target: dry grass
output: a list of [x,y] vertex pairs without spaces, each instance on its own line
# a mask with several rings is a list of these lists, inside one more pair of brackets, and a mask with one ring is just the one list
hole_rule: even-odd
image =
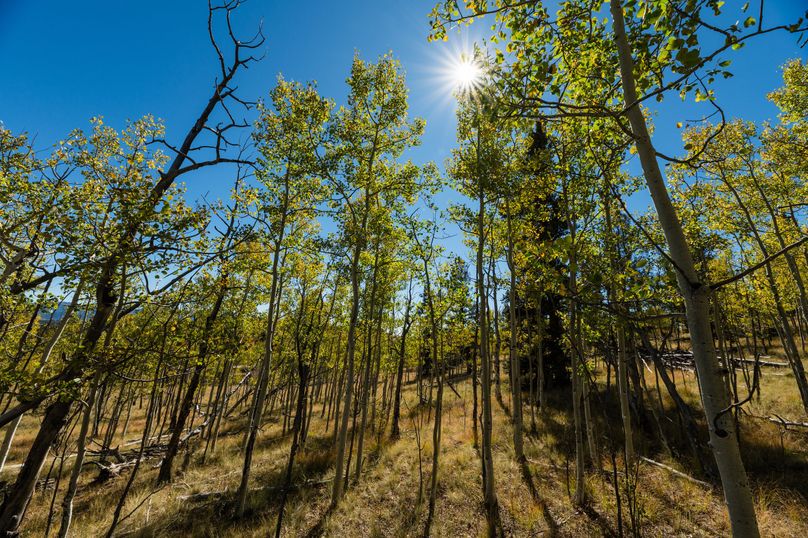
[[[334,461],[331,432],[326,433],[316,405],[308,443],[296,462],[294,483],[311,485],[291,492],[284,517],[284,536],[422,536],[432,453],[432,422],[426,419],[427,408],[416,408],[413,386],[403,393],[411,413],[403,413],[401,438],[394,442],[384,437],[376,446],[376,435],[368,432],[363,473],[359,481],[353,480],[345,498],[333,512],[327,512]],[[281,435],[281,423],[274,417],[260,435],[251,481],[250,511],[241,521],[232,521],[232,494],[240,483],[242,435],[221,436],[217,451],[203,466],[198,449],[187,472],[159,491],[153,488],[158,460],[145,461],[122,513],[132,513],[119,527],[118,536],[266,536],[274,533],[278,507],[277,490],[288,455],[290,437]],[[571,504],[573,461],[571,422],[565,394],[553,394],[547,411],[536,416],[536,430],[526,437],[527,468],[521,468],[514,458],[509,418],[501,407],[495,404],[493,446],[496,481],[504,532],[512,536],[596,536],[617,534],[617,509],[608,444],[604,440],[600,470],[590,464],[587,479],[588,507],[579,510]],[[755,489],[762,535],[770,536],[808,536],[808,431],[781,430],[775,423],[743,416],[743,448]],[[481,464],[473,445],[470,382],[456,384],[464,399],[446,390],[440,463],[440,484],[432,536],[482,536],[485,532],[481,488]],[[643,464],[638,468],[636,498],[639,530],[643,536],[716,536],[730,533],[719,487],[700,485],[677,477],[663,469]],[[93,483],[94,466],[85,467],[76,503],[73,536],[100,536],[105,533],[127,475],[99,485]],[[767,416],[777,410],[790,418],[803,418],[790,375],[773,375],[767,370],[762,386],[763,400],[749,405],[753,414]],[[676,458],[668,456],[656,440],[653,426],[639,427],[638,443],[643,454],[692,476],[699,474],[677,437],[675,423],[665,428],[676,443]],[[43,536],[53,487],[36,491],[23,528],[25,536]],[[19,462],[35,431],[39,417],[29,416],[23,421],[9,463]],[[600,431],[620,439],[619,421],[600,410],[616,408],[611,400],[606,405],[593,407]],[[684,397],[694,405],[698,402],[697,387],[693,374],[677,372],[677,383]],[[616,455],[625,533],[629,533],[622,460]],[[193,502],[182,497],[210,491],[225,491],[224,495]],[[142,425],[142,414],[132,417],[127,438],[134,439]],[[415,427],[420,427],[423,475],[420,479]],[[650,390],[655,390],[653,371],[645,372]],[[673,417],[672,402],[663,394],[663,403]],[[58,526],[60,491],[52,534]],[[244,426],[235,421],[226,427],[237,431]],[[423,493],[419,504],[419,480],[423,479]],[[70,471],[69,459],[62,472]]]

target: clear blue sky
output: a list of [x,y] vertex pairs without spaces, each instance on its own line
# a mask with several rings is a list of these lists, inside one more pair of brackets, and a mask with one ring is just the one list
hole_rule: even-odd
[[[166,121],[169,139],[177,140],[195,118],[209,94],[217,66],[206,33],[207,3],[203,0],[147,0],[122,2],[93,0],[79,2],[0,0],[0,121],[15,132],[27,131],[36,138],[38,148],[44,148],[62,138],[74,127],[87,127],[89,118],[101,114],[112,127],[123,128],[125,121],[150,113]],[[411,155],[417,161],[444,162],[454,144],[454,107],[436,66],[463,40],[454,35],[449,43],[427,43],[428,14],[435,0],[289,1],[248,0],[238,13],[235,26],[248,35],[262,19],[267,40],[265,59],[239,75],[240,95],[253,99],[266,96],[280,71],[289,79],[318,81],[322,93],[342,103],[346,90],[344,82],[355,50],[368,60],[391,50],[404,64],[411,90],[411,112],[428,120],[423,145]],[[719,101],[729,116],[759,121],[776,117],[776,109],[765,100],[765,94],[781,84],[779,67],[789,58],[805,57],[807,51],[797,48],[795,37],[777,32],[732,55],[735,78],[716,85]],[[664,153],[675,154],[682,148],[675,122],[700,116],[701,110],[671,97],[656,108],[656,143]],[[226,196],[232,178],[214,171],[188,177],[189,196]],[[802,0],[770,0],[766,2],[767,24],[797,17],[808,5]],[[488,25],[475,24],[471,38],[482,36]],[[644,205],[642,198],[634,203],[638,210]],[[454,195],[446,192],[443,201]]]

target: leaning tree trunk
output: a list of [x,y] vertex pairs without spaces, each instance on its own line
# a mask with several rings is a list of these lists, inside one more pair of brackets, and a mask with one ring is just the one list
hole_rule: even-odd
[[798,265],[792,253],[785,250],[787,246],[779,222],[778,216],[776,211],[764,189],[759,182],[756,175],[752,173],[752,180],[762,199],[763,200],[771,219],[774,235],[778,242],[780,248],[784,250],[784,257],[788,266],[797,288],[799,300],[801,307],[801,316],[804,321],[808,322],[808,296],[802,276]]
[[[62,319],[47,344],[43,352],[41,360],[36,372],[41,373],[49,359],[52,352],[62,335],[71,317],[77,306],[86,280],[82,278],[79,282],[72,298],[64,314]],[[8,425],[0,452],[0,472],[3,470],[17,429],[24,414],[20,414],[12,423]]]
[[274,329],[275,325],[276,295],[280,295],[278,282],[280,277],[281,255],[289,203],[289,179],[287,175],[278,237],[273,255],[269,301],[267,315],[266,333],[256,390],[252,407],[245,446],[245,454],[240,485],[236,495],[236,507],[235,514],[237,518],[243,517],[246,507],[250,472],[253,452],[265,405],[269,382],[270,369],[272,365]]
[[733,533],[737,537],[759,537],[753,497],[740,452],[733,416],[729,413],[730,399],[722,379],[720,366],[716,354],[710,321],[709,288],[699,277],[680,222],[664,181],[643,113],[638,103],[633,71],[634,64],[624,25],[621,0],[611,0],[610,7],[620,68],[626,113],[633,131],[635,144],[654,205],[668,245],[670,257],[676,268],[677,280],[685,302],[691,344],[710,436],[710,442],[722,482]]
[[34,490],[37,478],[53,443],[68,420],[70,410],[72,406],[72,401],[57,400],[46,409],[44,417],[38,433],[32,445],[25,462],[12,489],[3,503],[0,515],[0,534],[10,536],[16,536],[23,517]]
[[[13,487],[6,496],[0,511],[0,536],[4,533],[12,535],[17,533],[35,486],[38,475],[52,445],[67,422],[74,399],[66,395],[60,395],[46,410],[39,431],[30,448],[24,464]],[[96,290],[97,308],[77,353],[56,380],[57,383],[81,377],[88,358],[95,348],[105,328],[116,301],[112,282],[116,264],[112,261],[106,264]],[[33,401],[42,401],[45,397],[40,397]],[[17,406],[21,408],[28,406]]]
[[282,489],[275,534],[276,538],[280,538],[284,511],[289,491],[292,485],[292,477],[295,458],[301,441],[303,420],[306,408],[307,388],[309,370],[309,366],[302,361],[302,359],[298,359],[298,374],[299,380],[296,410],[292,428],[292,442],[288,459],[284,482]]
[[[808,413],[808,382],[787,313],[784,308],[780,292],[774,275],[772,263],[768,262],[764,265],[765,273],[782,326],[781,338],[786,356],[791,366],[804,409]],[[769,258],[769,251],[762,238],[749,211],[737,190],[722,171],[721,176],[722,181],[732,194],[743,214],[763,258]],[[776,231],[775,235],[779,235],[779,229],[776,223],[776,217],[772,214],[772,223]],[[792,274],[799,289],[801,280]],[[780,243],[785,246],[781,238]]]
[[197,361],[189,384],[183,398],[166,451],[157,479],[157,484],[171,483],[173,462],[179,448],[182,433],[185,428],[185,424],[193,406],[193,402],[200,382],[202,373],[206,366],[210,336],[225,296],[227,275],[223,274],[220,279],[220,285],[215,302],[209,314],[206,318],[204,330],[199,347]]
[[98,386],[97,378],[91,387],[82,419],[78,441],[76,457],[67,488],[62,503],[62,514],[60,526],[58,533],[58,538],[65,538],[68,534],[72,519],[73,507],[73,500],[77,491],[78,481],[84,461],[86,449],[89,427]]

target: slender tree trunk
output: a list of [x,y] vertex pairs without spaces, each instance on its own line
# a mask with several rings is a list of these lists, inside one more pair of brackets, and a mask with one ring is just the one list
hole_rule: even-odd
[[[163,364],[164,356],[163,350],[161,350],[160,357],[154,371],[154,375],[153,386],[149,400],[143,434],[142,434],[137,457],[133,468],[129,476],[126,484],[116,506],[110,526],[106,534],[106,538],[112,538],[115,530],[120,521],[120,516],[128,494],[137,476],[150,435],[154,421],[155,410],[156,410],[158,379]],[[164,331],[163,338],[163,346],[165,346],[166,335]]]
[[286,226],[286,221],[289,204],[289,177],[287,172],[285,179],[285,187],[278,236],[273,254],[269,303],[267,313],[267,322],[264,346],[257,385],[252,407],[244,453],[245,454],[240,485],[236,495],[236,517],[241,518],[244,514],[246,507],[249,482],[253,452],[265,405],[269,382],[270,367],[272,366],[276,303],[280,294],[280,280],[281,254]]
[[620,406],[623,425],[625,457],[627,468],[634,462],[635,458],[633,435],[633,429],[631,421],[631,412],[629,403],[628,370],[628,354],[626,350],[626,339],[625,330],[622,320],[618,320],[617,332],[618,360],[617,371]]
[[[616,307],[618,316],[616,329],[617,349],[617,379],[621,416],[623,424],[626,470],[633,464],[635,458],[633,436],[633,430],[631,420],[631,411],[629,403],[628,370],[628,354],[626,350],[625,322],[621,317],[624,313],[620,299],[622,295],[615,292],[612,285],[608,286],[607,293],[610,303]],[[612,223],[611,214],[610,194],[606,193],[602,198],[603,199],[608,241],[607,245],[610,252],[610,263],[613,275],[618,275],[620,271],[618,260],[618,246],[616,240],[616,233]]]
[[475,346],[472,358],[471,372],[472,382],[472,410],[473,418],[472,422],[473,438],[473,446],[476,451],[480,446],[479,442],[478,423],[479,418],[478,415],[478,359],[481,347],[480,340],[481,317],[480,312],[480,297],[478,296],[476,300],[477,312],[477,322],[475,325]]
[[360,292],[359,287],[359,259],[361,252],[361,247],[358,243],[354,249],[351,270],[351,277],[352,299],[347,341],[346,358],[346,378],[344,386],[343,409],[339,416],[340,421],[337,439],[337,451],[335,467],[335,475],[330,506],[333,510],[344,495],[345,483],[344,475],[345,467],[347,437],[351,408],[354,380],[354,368],[356,333],[358,320]]
[[406,341],[410,326],[410,313],[412,301],[412,279],[410,279],[407,299],[401,337],[398,361],[393,406],[393,411],[391,431],[391,439],[398,439],[400,435],[400,429],[399,425],[401,401],[401,391],[406,355]]
[[508,242],[507,260],[510,273],[510,287],[509,316],[510,330],[509,355],[511,386],[513,407],[512,414],[514,450],[516,458],[519,463],[525,463],[525,459],[523,443],[523,420],[521,366],[517,351],[517,343],[518,329],[516,313],[516,299],[517,295],[516,280],[516,268],[514,260],[514,250],[513,231],[509,200],[506,197],[506,214]]
[[23,416],[22,414],[16,418],[7,426],[2,446],[0,449],[0,472],[4,469],[13,441],[15,435]]
[[496,494],[492,449],[492,433],[491,368],[487,308],[487,297],[485,287],[484,259],[485,225],[485,196],[480,181],[478,185],[479,193],[479,204],[477,220],[478,243],[477,248],[477,281],[479,301],[480,349],[482,376],[481,384],[482,400],[482,441],[483,489],[486,514],[488,537],[496,537],[500,525],[498,501]]
[[283,517],[285,506],[292,483],[293,468],[296,454],[300,444],[302,429],[306,407],[307,387],[309,370],[309,366],[304,363],[299,358],[298,365],[298,375],[299,379],[298,390],[298,395],[295,416],[293,424],[292,441],[282,490],[275,534],[276,538],[280,538],[281,534]]
[[77,491],[78,481],[84,461],[88,434],[94,404],[98,386],[98,382],[96,379],[91,388],[82,419],[77,448],[76,457],[67,488],[62,503],[62,513],[61,522],[58,534],[58,538],[65,538],[68,534],[72,519],[73,507],[73,500]]
[[367,358],[364,362],[365,367],[362,382],[362,389],[360,407],[361,416],[357,444],[357,455],[355,467],[355,478],[357,482],[361,475],[363,460],[364,437],[367,425],[368,403],[371,391],[373,364],[373,333],[372,328],[376,304],[378,282],[377,277],[380,249],[380,243],[378,239],[376,241],[372,275],[371,280],[371,291],[367,311],[366,332],[366,343],[363,355]]
[[171,482],[173,461],[178,451],[182,434],[185,429],[186,422],[193,406],[193,400],[196,394],[202,374],[207,364],[207,357],[209,349],[209,340],[225,296],[227,275],[223,274],[220,280],[219,289],[213,306],[206,319],[195,367],[190,381],[181,403],[171,437],[167,446],[166,452],[159,471],[157,481],[158,485]]
[[539,296],[538,303],[538,353],[537,376],[536,380],[540,413],[544,415],[547,406],[545,385],[546,385],[545,375],[544,354],[544,342],[545,322],[541,307],[542,298]]
[[496,265],[494,260],[493,241],[492,242],[492,259],[490,265],[491,270],[490,277],[490,281],[492,285],[493,311],[494,331],[495,336],[494,341],[493,365],[494,371],[495,397],[502,408],[506,408],[502,397],[501,384],[501,367],[500,363],[501,355],[502,342],[499,322],[498,285],[498,280],[496,272]]
[[[568,303],[569,317],[569,325],[568,330],[571,346],[573,391],[572,389],[575,445],[575,488],[574,505],[583,506],[586,501],[584,431],[584,413],[585,391],[583,374],[584,370],[583,358],[581,347],[578,318],[578,305],[574,299],[570,299]],[[569,282],[568,286],[571,297],[575,297],[577,292],[577,261],[575,241],[575,224],[572,218],[568,218],[568,224],[571,232],[572,246],[569,255]]]
[[433,450],[430,493],[427,518],[425,525],[424,536],[429,538],[434,515],[437,496],[441,434],[442,412],[444,373],[443,362],[438,355],[438,327],[431,287],[431,281],[427,259],[423,259],[425,282],[425,289],[430,319],[432,347],[432,364],[437,373],[437,388],[435,417],[433,431]]
[[638,103],[633,71],[633,60],[624,25],[622,3],[618,0],[611,0],[610,6],[621,75],[624,101],[647,184],[676,269],[678,283],[685,301],[691,344],[710,435],[710,443],[719,469],[733,532],[736,537],[759,537],[753,498],[738,444],[732,415],[726,412],[730,402],[722,378],[715,350],[709,315],[709,287],[699,279],[680,221],[671,201],[661,172],[642,111]]

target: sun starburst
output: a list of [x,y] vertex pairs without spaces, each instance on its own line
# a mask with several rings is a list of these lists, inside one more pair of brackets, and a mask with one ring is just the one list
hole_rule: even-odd
[[456,90],[462,93],[471,91],[481,83],[482,75],[482,70],[479,64],[472,58],[466,55],[461,55],[452,67],[453,72],[452,77],[454,81],[454,85]]

